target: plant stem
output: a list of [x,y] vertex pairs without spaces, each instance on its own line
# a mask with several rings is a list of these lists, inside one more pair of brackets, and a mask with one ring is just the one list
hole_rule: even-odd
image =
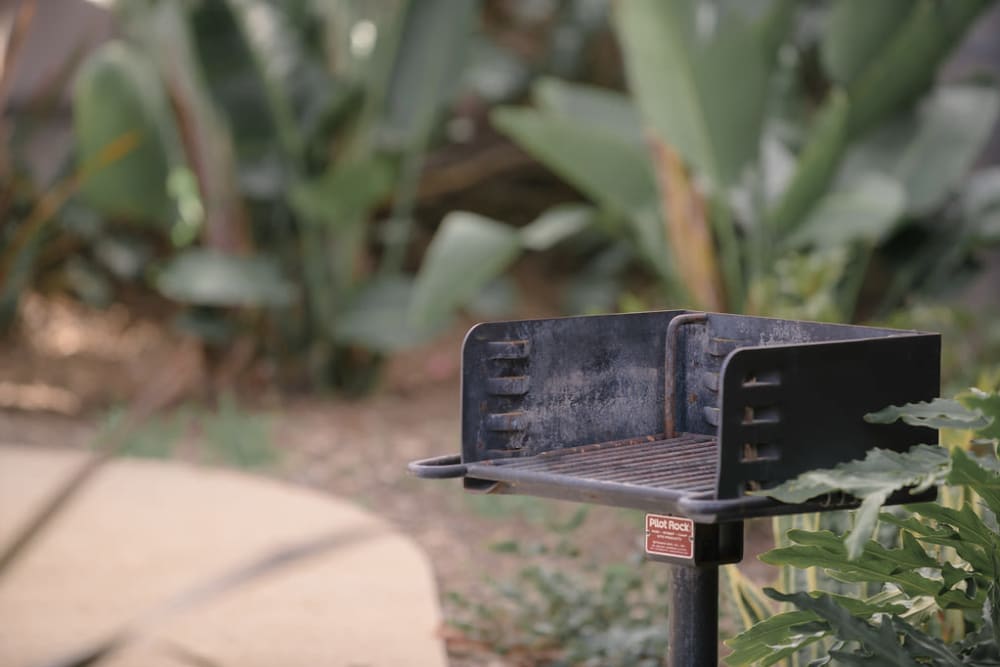
[[750,208],[753,218],[747,222],[749,254],[748,259],[748,266],[743,307],[754,309],[750,290],[754,284],[764,276],[772,263],[774,245],[770,227],[767,223],[765,196],[763,190],[763,179],[760,172],[756,172],[751,184],[750,191],[751,203]]
[[388,226],[389,236],[386,240],[386,249],[379,268],[379,273],[384,276],[398,274],[402,269],[412,234],[413,222],[413,211],[417,197],[424,158],[423,146],[419,145],[406,152]]
[[3,64],[0,68],[0,183],[5,183],[9,181],[11,173],[10,157],[8,153],[10,129],[5,121],[8,95],[12,84],[15,66],[35,15],[37,2],[33,0],[24,0],[18,7],[9,31],[5,51],[3,55]]
[[742,274],[739,247],[739,239],[736,233],[733,215],[728,205],[723,201],[715,200],[713,207],[712,221],[719,247],[723,279],[725,284],[727,309],[732,312],[742,312],[745,302],[745,285]]
[[228,5],[237,25],[255,68],[259,76],[272,119],[275,124],[280,142],[289,162],[295,165],[301,164],[304,143],[297,127],[294,115],[280,84],[269,73],[259,46],[253,39],[252,33],[247,24],[248,20],[243,3],[228,1]]
[[847,272],[844,285],[841,290],[840,316],[849,321],[854,321],[857,314],[857,310],[861,292],[864,285],[864,280],[873,256],[875,248],[873,242],[865,242],[859,248],[858,266],[854,267],[855,270]]

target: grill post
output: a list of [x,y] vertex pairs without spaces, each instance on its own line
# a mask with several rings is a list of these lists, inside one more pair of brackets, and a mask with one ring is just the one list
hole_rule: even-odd
[[671,667],[700,667],[718,664],[718,618],[719,566],[714,564],[696,566],[670,565],[670,579],[668,619],[669,631],[667,664]]
[[680,548],[671,555],[666,555],[678,544],[674,540],[684,534],[679,521],[667,523],[668,530],[681,531],[673,534],[654,533],[659,524],[651,519],[659,519],[658,515],[647,515],[646,559],[667,563],[669,569],[668,646],[667,663],[668,667],[700,667],[718,664],[719,586],[719,565],[741,562],[743,553],[744,525],[742,521],[717,524],[707,524],[692,522],[690,536],[690,552],[681,555]]

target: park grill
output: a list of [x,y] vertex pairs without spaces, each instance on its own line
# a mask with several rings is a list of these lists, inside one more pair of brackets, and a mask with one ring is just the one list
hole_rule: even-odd
[[[517,493],[647,510],[647,556],[672,564],[670,665],[715,665],[717,660],[718,565],[742,559],[744,518],[839,509],[857,506],[848,496],[826,497],[793,506],[747,492],[769,488],[804,472],[863,457],[873,447],[902,451],[927,440],[927,430],[904,424],[870,424],[863,416],[893,404],[930,400],[939,394],[940,336],[930,333],[677,310],[632,314],[486,323],[470,329],[462,349],[462,453],[413,462],[409,470],[424,478],[462,477],[467,490],[483,493]],[[909,501],[933,498],[934,489],[921,496],[899,495]]]

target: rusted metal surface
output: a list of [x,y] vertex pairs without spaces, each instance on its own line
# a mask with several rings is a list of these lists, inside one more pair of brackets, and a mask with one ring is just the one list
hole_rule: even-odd
[[901,451],[926,440],[927,430],[904,424],[877,425],[866,422],[863,417],[888,405],[930,400],[938,395],[940,340],[937,336],[919,335],[817,342],[783,346],[737,348],[727,356],[722,376],[721,411],[715,416],[721,447],[717,498],[738,498],[748,490],[767,488],[809,470],[833,467],[840,462],[863,458],[869,449],[877,447]]
[[676,411],[677,391],[680,387],[681,383],[677,381],[683,365],[678,361],[679,352],[678,330],[681,326],[694,323],[704,323],[708,317],[705,313],[691,313],[677,316],[672,319],[668,325],[666,332],[665,359],[666,372],[664,379],[664,432],[668,438],[675,437],[678,432],[677,425]]
[[[471,329],[463,347],[462,458],[413,464],[415,474],[431,477],[464,476],[468,490],[529,494],[679,513],[701,522],[734,521],[753,516],[804,511],[807,506],[791,507],[746,493],[766,488],[807,471],[862,457],[872,446],[901,451],[926,440],[926,431],[905,424],[879,425],[865,423],[863,416],[888,405],[931,399],[938,394],[940,339],[937,334],[687,311],[489,323]],[[698,464],[692,468],[688,437],[697,437]],[[808,508],[830,509],[854,503],[847,497],[837,502]]]
[[[516,493],[649,510],[660,523],[647,523],[647,557],[671,564],[670,665],[717,665],[718,565],[742,559],[743,518],[827,510],[857,506],[855,499],[841,494],[792,505],[748,493],[790,479],[803,472],[862,457],[873,446],[900,451],[927,440],[926,430],[901,424],[879,425],[865,423],[864,415],[889,405],[928,400],[939,394],[940,337],[936,334],[686,311],[491,323],[472,328],[463,347],[462,454],[413,462],[409,469],[423,478],[463,477],[466,490],[484,493]],[[888,503],[932,500],[935,488],[918,495],[895,493]]]
[[462,431],[464,462],[536,455],[547,450],[657,434],[663,432],[662,387],[665,376],[662,337],[670,320],[682,311],[634,314],[622,319],[602,319],[602,325],[594,328],[595,318],[573,318],[480,324],[469,332],[463,348]]

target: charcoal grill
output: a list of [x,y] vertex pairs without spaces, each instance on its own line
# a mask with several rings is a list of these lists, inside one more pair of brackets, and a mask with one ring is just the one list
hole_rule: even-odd
[[[471,328],[462,347],[462,453],[412,462],[409,471],[423,478],[463,478],[466,490],[482,493],[517,493],[647,510],[647,557],[673,564],[670,665],[716,664],[718,565],[742,559],[744,518],[855,507],[858,501],[848,496],[830,496],[799,504],[786,504],[749,492],[768,488],[810,470],[860,458],[873,447],[902,451],[927,440],[927,430],[903,424],[869,424],[862,417],[891,404],[930,400],[939,394],[940,336],[932,333],[677,310],[660,312],[487,323]],[[934,489],[919,495],[897,494],[890,502],[931,500]]]

